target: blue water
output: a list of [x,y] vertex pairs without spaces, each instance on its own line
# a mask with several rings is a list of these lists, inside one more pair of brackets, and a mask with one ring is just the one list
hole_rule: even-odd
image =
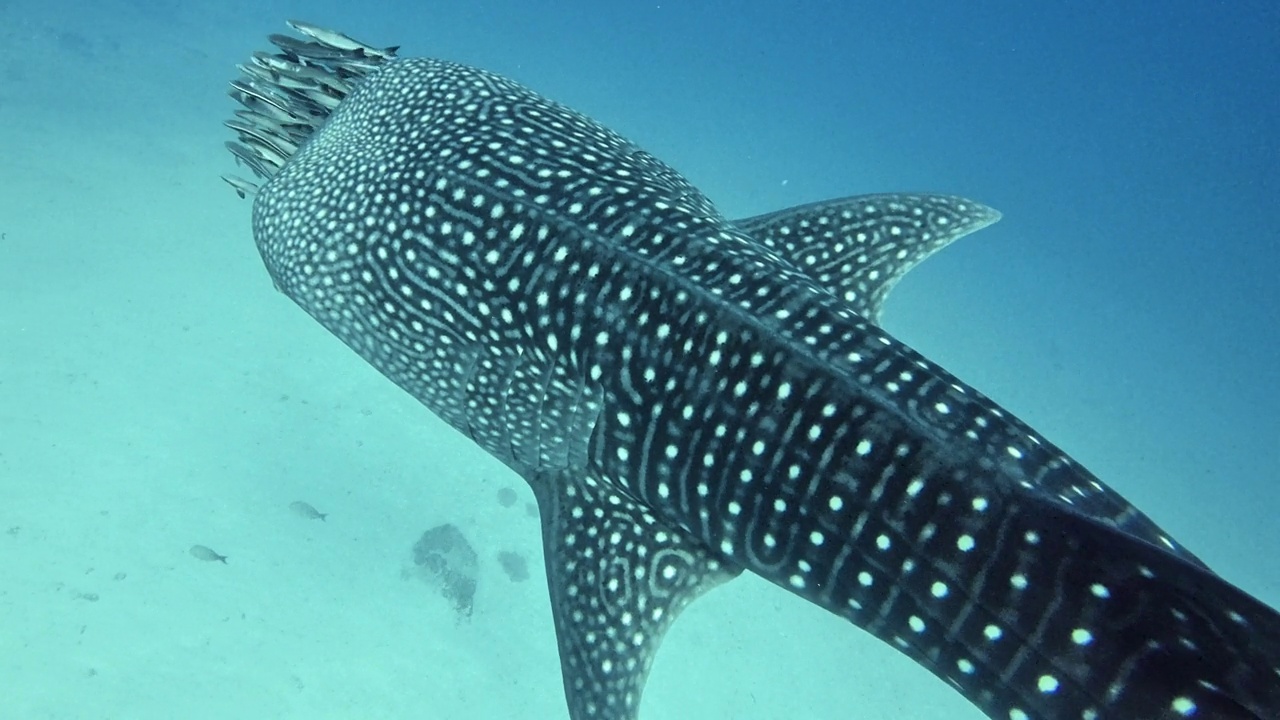
[[[0,534],[0,718],[565,718],[538,537],[524,485],[401,395],[271,289],[248,232],[249,209],[216,178],[235,167],[223,147],[233,68],[295,16],[415,55],[446,57],[507,74],[616,128],[681,170],[734,217],[861,191],[922,190],[963,194],[1003,210],[1005,218],[915,269],[888,301],[885,327],[1034,425],[1143,509],[1225,577],[1274,606],[1280,597],[1280,81],[1280,6],[1263,1],[1021,3],[676,2],[438,3],[79,3],[18,0],[0,5]],[[646,690],[645,718],[974,718],[980,715],[938,681],[862,633],[765,584],[745,578],[696,602],[670,633]],[[446,521],[466,531],[482,557],[475,615],[461,624],[428,586],[400,574],[421,531]],[[527,557],[532,578],[513,582],[495,560],[503,550]],[[196,561],[186,550],[197,542],[230,556],[228,565]],[[331,514],[323,524],[289,513],[297,499]],[[521,498],[511,509],[494,499],[507,486]]]

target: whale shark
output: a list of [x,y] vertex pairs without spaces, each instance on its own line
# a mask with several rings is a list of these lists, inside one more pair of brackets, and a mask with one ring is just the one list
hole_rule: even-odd
[[253,197],[253,239],[275,287],[381,373],[527,481],[537,500],[568,715],[573,720],[636,720],[646,678],[665,632],[690,601],[747,571],[846,620],[916,661],[995,720],[1280,719],[1280,614],[1219,576],[1133,505],[1018,418],[891,335],[879,320],[886,297],[906,271],[957,239],[998,221],[998,211],[953,194],[891,193],[838,198],[749,218],[730,219],[676,170],[590,118],[497,74],[440,59],[408,57],[297,21],[306,39],[272,37],[276,52],[255,54],[229,92],[243,106],[229,126],[239,134],[229,149],[258,179],[225,178],[242,197]]

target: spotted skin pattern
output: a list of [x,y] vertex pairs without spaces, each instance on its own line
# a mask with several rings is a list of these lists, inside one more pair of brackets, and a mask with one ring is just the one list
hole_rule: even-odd
[[602,126],[500,76],[435,59],[392,60],[368,76],[255,197],[253,233],[276,286],[392,381],[527,479],[538,499],[569,714],[573,720],[637,718],[646,674],[666,628],[694,597],[746,569],[852,622],[916,660],[996,719],[1280,718],[1280,617],[1211,572],[1126,501],[1021,422],[884,331],[877,323],[883,298],[910,267],[954,239],[997,220],[998,212],[961,198],[932,195],[876,195],[835,200],[732,223],[674,170]]

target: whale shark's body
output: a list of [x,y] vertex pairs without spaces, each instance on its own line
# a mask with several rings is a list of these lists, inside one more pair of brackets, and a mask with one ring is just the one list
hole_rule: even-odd
[[734,222],[668,166],[593,121],[501,77],[441,60],[389,60],[370,73],[256,195],[253,226],[263,259],[277,287],[386,376],[530,482],[538,500],[569,715],[575,720],[636,718],[644,680],[664,631],[692,598],[746,569],[888,641],[957,689],[993,719],[1280,718],[1280,616],[1208,570],[1150,520],[1033,430],[887,333],[877,322],[882,301],[902,273],[947,243],[998,219],[996,211],[962,198],[930,195],[874,195],[827,202]]

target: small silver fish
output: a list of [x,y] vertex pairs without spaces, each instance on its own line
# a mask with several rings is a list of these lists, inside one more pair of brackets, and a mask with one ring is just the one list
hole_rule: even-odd
[[223,144],[236,158],[238,162],[248,167],[261,178],[268,179],[274,175],[279,166],[272,167],[260,154],[239,143],[228,141]]
[[235,79],[230,83],[232,88],[287,113],[290,112],[288,99],[281,97],[271,90],[271,85],[249,79]]
[[368,57],[390,59],[394,57],[400,46],[396,46],[380,49],[363,43],[341,33],[323,28],[301,21],[290,20],[286,23],[296,31],[313,39],[323,45],[340,50],[351,52],[360,53]]
[[236,67],[245,75],[256,81],[267,82],[272,82],[275,74],[273,70],[261,66],[257,64],[250,63],[248,64],[237,64]]
[[308,519],[317,519],[324,521],[328,514],[320,512],[307,502],[301,501],[290,502],[289,507],[294,513],[303,518]]
[[282,166],[293,153],[297,151],[297,146],[286,140],[271,137],[264,133],[253,133],[241,132],[239,139],[241,143],[255,151],[278,168]]
[[218,553],[209,547],[197,544],[192,546],[189,551],[192,556],[203,561],[218,561],[227,564],[227,556]]
[[236,87],[232,87],[228,92],[231,97],[246,107],[245,112],[269,118],[273,121],[281,124],[305,122],[305,119],[282,107],[266,102],[255,96],[251,95]]
[[243,199],[255,196],[258,188],[257,185],[234,175],[223,175],[220,177],[233,188],[239,197]]
[[[294,61],[282,55],[273,55],[263,52],[254,52],[249,65],[237,65],[241,70],[252,76],[274,82],[276,77],[287,76],[297,80],[304,80],[316,85],[323,85],[344,97],[351,91],[350,85],[337,76],[334,71]],[[331,63],[339,67],[343,66],[342,62]],[[261,73],[271,73],[265,76]]]
[[286,146],[279,144],[283,134],[274,136],[271,126],[256,126],[238,117],[234,117],[224,122],[225,126],[235,130],[242,135],[250,135],[265,143],[272,144],[279,150],[283,152],[287,151],[290,155],[297,151],[297,146],[291,143]]
[[305,41],[289,36],[280,34],[273,34],[268,36],[269,41],[288,55],[300,59],[305,59],[317,61],[340,61],[357,56],[353,53],[338,49],[315,42]]
[[316,89],[314,90],[306,90],[302,91],[305,96],[313,102],[329,111],[335,110],[341,102],[343,98],[334,97],[333,95],[323,90]]
[[309,124],[301,124],[244,108],[235,111],[235,118],[245,121],[277,137],[288,137],[295,145],[299,145],[311,134],[313,127]]

